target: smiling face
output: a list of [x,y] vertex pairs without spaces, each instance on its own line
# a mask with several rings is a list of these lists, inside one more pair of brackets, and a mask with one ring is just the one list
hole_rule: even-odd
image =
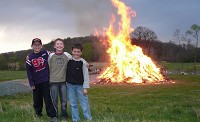
[[80,59],[80,58],[82,54],[82,53],[81,49],[75,48],[72,49],[72,54],[74,59]]
[[57,40],[54,45],[54,47],[56,50],[56,52],[63,52],[64,46],[64,45],[63,41]]
[[34,42],[32,46],[31,46],[34,52],[35,53],[39,53],[40,52],[42,48],[42,44],[38,42]]

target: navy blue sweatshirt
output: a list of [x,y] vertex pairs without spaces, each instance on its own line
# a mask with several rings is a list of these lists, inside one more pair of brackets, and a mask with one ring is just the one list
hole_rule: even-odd
[[45,50],[43,51],[42,51],[38,53],[32,53],[27,56],[26,61],[26,67],[27,75],[29,82],[30,86],[35,86],[33,85],[39,84],[45,82],[49,82],[49,72],[48,61],[48,57],[50,52],[49,52]]

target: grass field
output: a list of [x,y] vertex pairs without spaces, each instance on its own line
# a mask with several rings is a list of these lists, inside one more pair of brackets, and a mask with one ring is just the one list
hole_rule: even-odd
[[[177,71],[182,72],[180,71],[189,72],[194,72],[194,63],[179,63],[163,62],[156,62],[159,68],[160,67],[165,67],[167,70],[172,71]],[[103,62],[99,63],[95,62],[90,62],[90,64],[94,65],[90,68],[93,69],[101,69],[99,68],[104,69],[109,65],[107,63]],[[200,72],[200,63],[198,63],[197,62],[196,67],[197,72]]]
[[[193,67],[194,67],[193,63],[172,63],[166,62],[162,62],[158,64],[164,67],[166,67],[167,70],[172,71],[182,71],[191,72],[193,71]],[[18,79],[24,79],[28,78],[26,76],[26,72],[24,71],[0,71],[0,82],[3,81],[13,80]],[[99,62],[101,63],[95,62],[91,62],[89,63],[94,66],[91,67],[92,70],[97,69],[105,69],[108,64],[104,62]],[[197,63],[197,71],[200,72],[200,63]]]
[[[194,72],[194,63],[176,63],[164,62],[160,62],[160,65],[164,67],[166,67],[167,70],[176,71],[181,71],[190,72]],[[200,69],[200,63],[196,63],[196,69],[199,73]]]
[[3,81],[13,80],[18,79],[26,79],[27,78],[26,73],[25,71],[0,71],[0,82]]
[[[89,91],[89,96],[90,104],[94,122],[200,122],[200,83],[199,76],[191,75],[192,76],[174,75],[168,76],[175,81],[175,84],[148,84],[116,85],[107,85],[93,84]],[[32,94],[19,94],[12,96],[6,96],[0,97],[0,121],[3,122],[47,122],[50,120],[46,115],[45,109],[43,113],[45,115],[40,119],[34,117],[34,111],[32,105]],[[67,121],[71,122],[71,115]],[[81,115],[81,120],[84,120],[82,114]],[[69,111],[69,105],[68,107],[68,113]],[[18,74],[13,72],[12,72],[14,74]]]
[[[190,75],[185,76],[183,75],[169,75],[169,79],[170,78],[177,83],[173,84],[149,84],[115,85],[108,85],[92,84],[91,88],[89,91],[89,96],[90,104],[94,122],[200,122],[200,76]],[[50,120],[46,115],[45,109],[43,112],[44,116],[40,119],[34,117],[34,111],[32,105],[32,94],[18,94],[13,96],[6,96],[0,97],[0,122],[41,122],[47,122]],[[5,81],[17,79],[26,79],[26,71],[0,71],[0,81]],[[176,70],[182,68],[186,71],[190,71],[193,67],[193,63],[172,63],[162,62],[161,65],[165,67],[169,70]],[[103,67],[107,64],[101,63],[102,64],[93,63],[94,67],[95,68]],[[199,64],[197,64],[197,70],[200,71]],[[82,114],[81,115],[81,120],[84,120]],[[71,122],[71,117],[69,117],[68,121]],[[68,112],[70,111],[68,105]]]

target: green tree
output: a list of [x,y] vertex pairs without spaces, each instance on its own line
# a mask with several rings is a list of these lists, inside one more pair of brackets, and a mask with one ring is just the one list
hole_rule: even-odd
[[84,43],[83,46],[83,55],[82,55],[85,60],[88,61],[93,61],[93,58],[95,53],[94,52],[94,48],[92,44],[90,43]]
[[193,24],[190,28],[186,33],[187,35],[191,35],[195,40],[196,41],[195,46],[195,55],[194,66],[194,70],[196,74],[196,67],[197,57],[198,53],[197,55],[198,51],[198,42],[199,44],[198,40],[199,41],[198,37],[199,39],[200,27],[200,26],[196,24]]
[[195,46],[198,47],[198,45],[199,41],[198,43],[199,39],[200,27],[200,26],[196,24],[193,24],[190,28],[186,33],[187,35],[191,35],[196,41],[196,42]]
[[9,65],[9,70],[17,70],[18,64],[15,52],[12,57],[9,58],[8,63],[9,61],[8,67]]
[[2,55],[0,55],[0,63],[1,61],[0,66],[0,70],[7,70],[8,68],[8,66],[7,61],[6,61],[4,56]]

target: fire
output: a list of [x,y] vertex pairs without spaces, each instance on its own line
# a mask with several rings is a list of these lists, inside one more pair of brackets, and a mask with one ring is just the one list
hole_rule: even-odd
[[98,78],[98,79],[103,80],[107,82],[116,82],[137,83],[141,83],[146,82],[150,83],[164,80],[164,76],[160,73],[160,69],[156,67],[156,66],[151,59],[151,58],[143,54],[142,48],[139,47],[131,44],[131,40],[129,36],[130,32],[134,30],[130,27],[131,19],[131,15],[136,15],[135,12],[128,7],[122,2],[118,0],[112,0],[113,5],[118,9],[118,14],[121,18],[119,23],[118,24],[118,31],[116,34],[114,27],[115,20],[115,16],[113,15],[111,19],[109,27],[104,33],[108,39],[109,49],[108,47],[107,53],[109,54],[110,58],[110,66],[106,68],[106,69]]

